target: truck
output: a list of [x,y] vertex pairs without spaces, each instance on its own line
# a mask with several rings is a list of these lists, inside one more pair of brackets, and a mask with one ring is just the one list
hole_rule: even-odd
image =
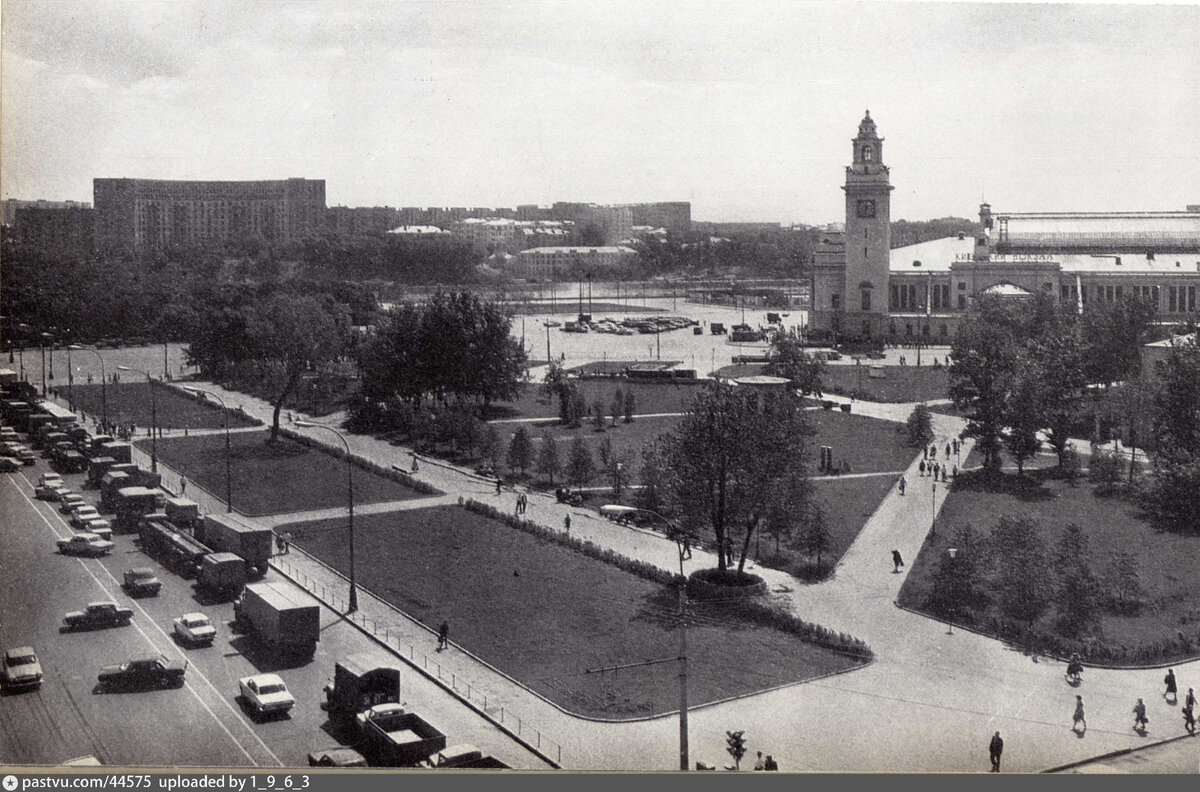
[[201,516],[198,503],[189,499],[180,497],[176,498],[167,498],[164,507],[166,519],[181,529],[194,532],[201,520]]
[[163,563],[185,577],[190,577],[196,574],[204,558],[212,553],[211,549],[174,525],[163,514],[153,513],[143,518],[139,523],[139,532],[143,551],[157,558]]
[[413,712],[399,712],[367,720],[364,727],[364,753],[371,761],[372,766],[395,767],[414,767],[434,754],[446,748],[446,736],[432,725]]
[[101,476],[100,484],[101,496],[99,507],[101,511],[113,511],[118,490],[132,485],[131,477],[127,473],[110,471]]
[[131,445],[127,442],[113,441],[102,445],[99,450],[104,456],[108,456],[115,459],[120,463],[130,463],[132,459]]
[[199,587],[208,594],[223,598],[228,598],[240,591],[246,585],[246,571],[243,559],[235,554],[224,552],[206,554],[201,557],[196,575]]
[[268,528],[255,528],[244,524],[227,514],[210,514],[205,516],[198,538],[214,550],[235,553],[245,561],[247,568],[247,575],[251,577],[265,575],[273,547],[273,532]]
[[235,621],[240,628],[254,635],[267,647],[283,654],[311,657],[315,652],[320,633],[320,607],[315,601],[292,586],[270,582],[247,584],[234,604]]
[[463,743],[448,747],[436,753],[420,763],[420,767],[432,769],[505,769],[510,768],[507,764],[489,755],[484,754],[474,745]]
[[75,449],[69,449],[58,455],[54,461],[54,465],[56,469],[64,473],[79,473],[84,472],[87,468],[87,459]]
[[116,460],[111,457],[104,456],[92,457],[88,464],[87,477],[83,485],[84,488],[99,488],[104,475],[109,472],[112,466],[116,464]]
[[333,681],[324,688],[326,699],[324,706],[332,720],[342,725],[348,725],[357,714],[379,704],[400,703],[401,677],[400,670],[392,666],[380,666],[368,655],[358,654],[336,662]]
[[133,486],[120,488],[112,500],[113,509],[116,515],[113,525],[116,531],[121,532],[137,530],[140,521],[145,515],[155,512],[159,507],[160,492],[143,487]]

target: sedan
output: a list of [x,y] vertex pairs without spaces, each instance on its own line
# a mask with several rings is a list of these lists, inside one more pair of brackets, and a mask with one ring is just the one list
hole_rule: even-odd
[[114,546],[113,542],[101,539],[98,535],[86,532],[73,535],[68,539],[61,540],[57,542],[58,551],[65,555],[76,555],[96,557],[110,553]]
[[239,691],[241,700],[255,712],[261,715],[269,713],[286,713],[295,706],[295,700],[288,690],[283,680],[277,674],[261,674],[239,679]]
[[192,612],[183,615],[173,621],[173,633],[181,643],[192,646],[205,645],[210,645],[214,642],[216,631],[210,620],[204,613]]
[[60,491],[65,488],[61,479],[41,483],[35,487],[35,497],[40,500],[55,501],[60,497]]
[[25,688],[36,688],[41,686],[43,678],[42,668],[33,647],[24,646],[7,650],[0,659],[0,684],[6,690]]
[[17,450],[16,457],[20,462],[27,466],[30,466],[36,464],[37,456],[32,450],[26,447],[22,447]]
[[103,666],[98,675],[98,685],[102,688],[121,686],[136,686],[140,687],[159,686],[171,686],[180,687],[184,685],[187,661],[172,660],[163,655],[149,657],[137,658],[120,665]]
[[19,471],[22,466],[21,462],[11,457],[3,456],[5,457],[0,457],[0,472],[11,473]]
[[83,505],[72,510],[69,520],[72,527],[78,530],[84,529],[87,523],[95,519],[100,519],[100,515],[98,511],[94,506],[88,505]]
[[59,511],[63,514],[68,514],[78,507],[88,505],[82,495],[75,494],[71,494],[63,497],[60,501]]

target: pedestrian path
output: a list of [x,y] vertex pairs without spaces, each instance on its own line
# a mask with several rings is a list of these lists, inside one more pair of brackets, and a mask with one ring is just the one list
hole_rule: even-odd
[[[892,573],[891,550],[898,549],[909,564],[915,559],[948,492],[948,486],[919,475],[920,456],[903,472],[910,486],[902,497],[893,487],[840,561],[831,581],[805,586],[782,571],[755,569],[797,616],[864,639],[876,653],[875,663],[852,673],[694,710],[689,714],[692,759],[723,765],[725,730],[745,729],[752,749],[775,755],[783,770],[927,771],[988,769],[987,742],[996,729],[1006,738],[1005,771],[1035,771],[1135,746],[1148,740],[1127,729],[1128,710],[1139,695],[1152,703],[1152,725],[1166,733],[1181,723],[1178,712],[1149,695],[1159,686],[1161,670],[1088,670],[1081,689],[1066,686],[1061,663],[1031,658],[999,642],[901,609],[894,604],[905,575]],[[489,716],[499,701],[506,718],[519,717],[521,726],[560,749],[562,766],[577,769],[664,770],[677,766],[677,723],[671,717],[621,724],[597,722],[571,716],[457,647],[431,657],[443,675],[450,673],[455,691],[468,683],[471,697],[486,696]],[[676,545],[656,531],[618,525],[587,510],[558,503],[553,497],[530,491],[525,518],[562,532],[569,514],[571,534],[674,572],[680,566]],[[505,488],[497,495],[494,481],[432,460],[414,475],[454,497],[469,497],[503,510],[515,509],[516,491]],[[429,654],[437,637],[370,595],[360,597],[360,615],[404,652]],[[296,552],[284,557],[287,572],[306,586],[336,592],[347,583],[319,562]],[[408,465],[412,452],[368,437],[346,435],[352,451],[383,465]],[[904,421],[915,405],[855,402],[855,412],[894,421]],[[934,414],[935,443],[940,449],[963,430],[961,418]],[[1084,695],[1090,728],[1082,738],[1070,731],[1074,694]],[[229,394],[227,401],[270,423],[270,406],[240,394]],[[1175,665],[1183,688],[1200,683],[1200,662]],[[715,557],[699,549],[683,564],[686,573],[715,564]],[[319,443],[332,444],[323,431],[291,427]],[[966,459],[973,441],[965,440],[960,458]],[[224,396],[218,385],[203,386]],[[415,509],[429,501],[410,502]]]

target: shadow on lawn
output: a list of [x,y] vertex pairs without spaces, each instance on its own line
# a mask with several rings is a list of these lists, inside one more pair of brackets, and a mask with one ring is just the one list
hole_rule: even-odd
[[958,491],[1011,495],[1025,502],[1037,502],[1055,499],[1055,494],[1042,483],[1048,476],[1046,471],[1027,471],[1024,476],[1002,472],[979,470],[960,474],[952,487]]

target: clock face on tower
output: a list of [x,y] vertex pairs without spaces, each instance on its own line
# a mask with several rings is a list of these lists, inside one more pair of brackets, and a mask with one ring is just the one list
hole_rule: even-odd
[[859,200],[857,203],[857,216],[860,218],[874,218],[876,215],[876,208],[875,201],[871,200]]

